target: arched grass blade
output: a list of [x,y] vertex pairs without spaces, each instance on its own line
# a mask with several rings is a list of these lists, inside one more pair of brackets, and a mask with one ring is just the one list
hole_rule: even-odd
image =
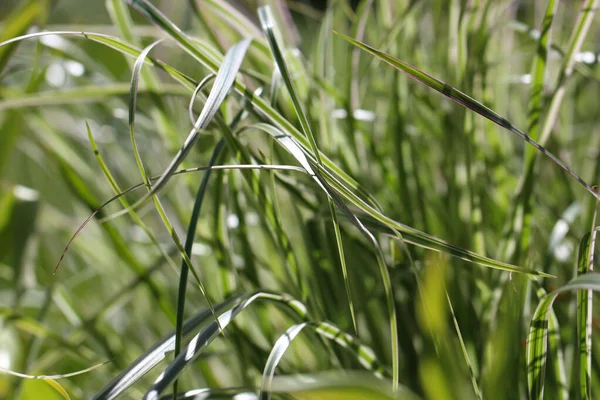
[[[174,351],[175,347],[175,331],[173,331],[162,338],[112,380],[100,391],[94,395],[93,400],[109,400],[115,398],[124,392],[132,385],[145,375],[160,362],[166,358],[167,354]],[[188,339],[198,331],[200,326],[207,322],[212,316],[211,310],[204,310],[185,322],[182,330],[184,338]],[[246,297],[237,297],[215,305],[215,311],[220,312],[225,309],[238,304]]]
[[410,65],[374,48],[340,33],[336,32],[335,33],[355,46],[360,48],[396,68],[406,73],[413,78],[423,83],[463,106],[468,108],[511,132],[534,147],[540,152],[549,158],[576,180],[590,193],[599,200],[600,195],[594,191],[592,187],[588,184],[553,154],[520,130],[514,126],[507,120],[490,109],[464,93],[446,83],[423,72]]
[[366,238],[371,244],[375,250],[375,254],[377,262],[383,282],[390,325],[390,335],[392,355],[393,370],[392,377],[394,384],[397,384],[399,377],[399,357],[397,321],[397,315],[390,278],[382,251],[375,237],[356,216],[349,208],[339,194],[322,176],[317,170],[316,165],[312,165],[300,146],[293,138],[284,134],[276,128],[270,125],[258,123],[250,127],[260,129],[272,136],[302,165],[331,200],[342,212],[348,219]]
[[400,386],[394,391],[389,380],[377,378],[371,372],[350,370],[348,371],[329,371],[306,374],[283,376],[275,376],[272,385],[272,394],[283,394],[285,399],[294,400],[332,400],[336,399],[353,400],[414,400],[421,399],[405,386]]
[[308,316],[306,308],[303,304],[286,296],[264,292],[260,292],[252,295],[245,296],[240,304],[223,313],[218,317],[219,321],[213,321],[192,338],[184,352],[178,355],[160,375],[144,396],[143,400],[155,399],[171,385],[185,369],[195,361],[205,347],[209,345],[217,336],[219,332],[219,325],[224,328],[242,311],[255,301],[261,299],[273,301],[284,305],[302,320],[306,320]]
[[359,361],[365,368],[374,372],[376,376],[382,377],[385,373],[383,366],[379,363],[372,349],[359,343],[356,338],[342,331],[336,326],[328,322],[306,322],[290,327],[276,342],[271,350],[263,372],[260,393],[260,398],[264,400],[271,400],[272,383],[276,368],[294,339],[307,327],[312,329],[318,334],[336,342],[340,346],[347,348],[354,353]]
[[547,352],[549,323],[548,322],[548,312],[559,294],[570,291],[577,290],[583,290],[600,291],[600,274],[596,273],[590,273],[577,277],[558,289],[542,298],[535,311],[530,325],[526,348],[527,368],[529,399],[544,399],[544,391],[545,375]]
[[227,53],[217,73],[214,83],[204,107],[193,128],[179,151],[170,164],[163,173],[161,177],[154,185],[151,191],[136,203],[134,207],[144,202],[146,199],[155,194],[167,183],[173,173],[182,162],[198,139],[201,131],[206,128],[218,110],[232,86],[234,82],[244,57],[247,49],[250,45],[251,39],[247,39],[232,47]]
[[[376,226],[382,226],[383,230],[391,235],[395,234],[392,229],[396,229],[402,234],[403,240],[409,243],[426,249],[450,254],[454,257],[470,262],[476,263],[487,267],[509,272],[522,273],[534,276],[552,277],[554,276],[539,271],[519,267],[485,257],[473,252],[447,242],[436,237],[407,226],[377,213],[364,202],[358,203],[352,203],[362,210],[370,211],[368,215],[378,215]],[[262,123],[257,123],[244,129],[258,129],[270,135],[286,149],[315,180],[319,186],[326,190],[321,181],[314,174],[315,169],[311,165],[307,156],[300,146],[292,138],[276,128],[274,126]],[[331,183],[331,186],[337,195],[350,200],[355,199],[352,197],[347,197],[348,192],[345,192],[341,186]],[[348,217],[351,221],[353,217]]]
[[[591,389],[592,359],[592,291],[578,291],[577,296],[577,335],[579,366],[579,386],[581,399],[592,400]],[[596,230],[585,234],[580,243],[578,259],[578,276],[584,276],[593,271],[593,253]]]

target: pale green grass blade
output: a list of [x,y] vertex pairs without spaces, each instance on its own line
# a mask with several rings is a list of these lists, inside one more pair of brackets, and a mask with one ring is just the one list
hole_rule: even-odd
[[548,338],[548,312],[557,296],[562,293],[575,290],[583,290],[600,291],[600,274],[591,272],[577,277],[560,288],[548,294],[541,300],[536,309],[530,325],[527,343],[527,362],[528,390],[530,399],[544,399],[544,388]]
[[272,301],[283,305],[296,315],[302,320],[306,320],[308,316],[305,306],[301,303],[288,297],[270,293],[262,292],[250,295],[243,296],[240,303],[234,307],[220,315],[217,321],[212,322],[192,338],[184,351],[177,356],[161,374],[154,383],[148,390],[143,398],[145,400],[155,399],[171,385],[186,368],[192,364],[201,353],[203,349],[211,343],[217,336],[219,332],[219,326],[226,328],[232,320],[236,318],[238,314],[254,302],[259,299]]
[[[175,345],[175,332],[173,331],[162,338],[158,341],[149,349],[120,373],[100,391],[93,396],[93,400],[108,400],[113,399],[120,395],[162,361],[166,358],[167,354],[174,351]],[[197,332],[200,326],[209,320],[212,316],[212,310],[204,310],[188,320],[183,325],[183,334],[184,338],[189,339]],[[243,301],[246,297],[237,297],[215,305],[215,311],[219,312]]]
[[506,119],[479,102],[453,87],[417,69],[412,66],[389,55],[365,44],[357,41],[343,34],[335,32],[340,36],[349,42],[396,68],[406,73],[415,79],[423,83],[458,103],[468,108],[511,132],[534,147],[540,152],[548,157],[572,177],[576,180],[590,193],[599,200],[600,196],[594,191],[592,187],[588,184],[568,167],[559,159],[527,135],[513,125]]
[[315,322],[306,322],[290,327],[276,342],[271,350],[263,371],[260,392],[260,398],[264,400],[271,400],[272,385],[276,368],[294,339],[306,328],[310,328],[320,335],[326,338],[334,341],[339,345],[352,351],[359,361],[365,368],[374,372],[376,376],[381,377],[385,374],[385,370],[376,358],[372,349],[359,343],[356,338],[342,331],[336,326],[328,322],[317,323]]

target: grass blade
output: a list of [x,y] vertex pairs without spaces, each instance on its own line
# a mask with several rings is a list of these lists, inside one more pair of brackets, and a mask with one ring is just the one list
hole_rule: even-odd
[[514,126],[507,120],[490,109],[464,93],[446,83],[423,72],[410,65],[374,48],[340,33],[336,32],[335,33],[353,45],[358,47],[387,63],[396,68],[406,73],[413,78],[423,83],[454,101],[468,108],[511,132],[534,147],[540,152],[549,158],[576,180],[590,193],[599,200],[600,195],[588,184],[554,155],[539,144],[526,134]]
[[306,320],[308,316],[305,306],[301,303],[288,297],[270,293],[260,292],[251,295],[245,296],[239,304],[220,315],[217,321],[212,322],[190,340],[186,350],[176,357],[163,372],[145,394],[143,400],[155,399],[192,363],[194,362],[204,348],[212,342],[217,336],[219,332],[219,326],[226,328],[231,321],[242,311],[258,299],[270,300],[283,305],[288,308],[301,319]]
[[556,299],[556,297],[562,293],[575,290],[583,290],[600,291],[600,274],[592,272],[575,278],[560,288],[550,293],[542,298],[535,311],[530,325],[526,348],[528,384],[529,399],[544,399],[544,388],[549,326],[548,319],[548,312]]

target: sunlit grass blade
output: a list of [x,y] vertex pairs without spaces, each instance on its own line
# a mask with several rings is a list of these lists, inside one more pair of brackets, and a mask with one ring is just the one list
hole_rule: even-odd
[[[338,195],[347,199],[359,208],[377,220],[383,231],[395,237],[394,228],[402,234],[402,239],[408,243],[430,250],[447,253],[457,258],[482,265],[487,267],[509,272],[523,273],[534,276],[552,277],[553,276],[539,271],[519,267],[485,257],[454,245],[436,237],[407,226],[380,214],[363,202],[352,202],[354,197],[348,196],[342,185],[330,184]],[[271,125],[259,123],[250,126],[245,129],[258,129],[270,135],[277,141],[310,173],[316,169],[311,166],[306,155],[298,144],[290,137]],[[350,216],[345,214],[352,222],[354,213]],[[323,182],[314,177],[320,186]]]
[[154,383],[148,390],[143,398],[145,400],[155,399],[170,386],[187,367],[195,361],[205,347],[209,345],[218,335],[220,326],[224,329],[242,311],[255,301],[260,299],[272,301],[281,304],[297,315],[299,319],[306,320],[308,317],[307,311],[304,305],[296,300],[281,295],[263,292],[259,292],[251,295],[244,296],[240,304],[221,314],[218,318],[218,322],[214,321],[204,328],[191,339],[184,352],[178,355],[160,375]]
[[408,64],[372,47],[357,41],[341,33],[334,32],[353,45],[358,47],[407,74],[458,103],[468,108],[511,132],[534,147],[540,152],[549,158],[576,180],[590,193],[599,200],[600,195],[594,191],[592,187],[554,155],[513,125],[506,119],[479,102],[455,88],[446,83],[423,72]]
[[326,338],[334,341],[339,345],[352,351],[362,365],[367,369],[373,371],[376,376],[381,377],[385,376],[385,370],[375,356],[373,350],[359,343],[356,338],[342,331],[338,327],[327,322],[306,322],[290,327],[276,342],[271,350],[263,371],[260,394],[261,399],[266,400],[271,400],[272,384],[276,368],[294,339],[306,328],[310,328],[320,335]]
[[[296,88],[280,47],[275,36],[275,32],[274,20],[269,7],[262,7],[258,11],[263,30],[269,43],[276,64],[290,96],[304,133],[308,139],[312,152],[319,166],[323,166],[316,140],[311,128],[310,123],[303,107]],[[352,321],[356,333],[358,333],[356,318],[345,259],[342,239],[337,216],[337,212],[332,198],[328,198],[329,207],[332,218],[340,262],[342,269]]]
[[[175,350],[175,330],[158,340],[154,345],[122,371],[101,390],[93,396],[93,400],[108,400],[113,399],[125,392],[128,388],[144,376],[159,363],[166,358],[167,354]],[[182,330],[184,338],[188,339],[198,331],[199,327],[209,320],[212,316],[212,310],[204,310],[185,322]],[[243,301],[246,297],[237,297],[215,305],[215,311],[219,312],[225,309],[238,304]]]
[[233,83],[238,72],[247,49],[250,44],[250,38],[239,43],[231,48],[226,55],[218,71],[212,88],[208,98],[192,130],[185,141],[182,147],[169,165],[163,173],[162,177],[153,185],[152,190],[136,203],[140,204],[147,198],[157,193],[167,182],[172,174],[182,162],[198,139],[201,130],[206,128],[218,110],[228,93]]
[[526,349],[527,361],[528,390],[530,399],[544,399],[544,394],[545,375],[547,352],[549,323],[548,322],[548,312],[559,294],[570,291],[583,290],[600,291],[600,274],[596,273],[589,273],[577,277],[558,289],[550,293],[542,298],[536,309],[531,322],[529,330]]

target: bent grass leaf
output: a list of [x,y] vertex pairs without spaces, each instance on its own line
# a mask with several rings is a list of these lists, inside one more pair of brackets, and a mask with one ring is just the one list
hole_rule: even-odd
[[359,343],[356,338],[342,331],[336,326],[328,322],[306,322],[290,327],[276,342],[272,348],[265,366],[262,377],[260,394],[260,398],[264,400],[271,400],[272,384],[276,368],[294,339],[297,337],[300,332],[306,328],[311,328],[318,334],[337,343],[339,345],[352,351],[359,361],[365,368],[374,372],[376,376],[382,377],[386,372],[375,356],[372,349]]
[[528,385],[529,399],[544,399],[544,392],[545,374],[547,353],[549,324],[548,317],[549,311],[558,295],[569,291],[582,290],[600,291],[600,274],[596,273],[589,273],[577,277],[558,289],[542,298],[535,311],[530,325],[526,348]]
[[199,356],[204,348],[210,344],[218,335],[220,326],[224,329],[237,315],[255,301],[260,299],[272,301],[281,304],[285,306],[302,320],[307,320],[308,316],[306,308],[302,303],[289,297],[277,294],[264,292],[260,292],[250,295],[244,296],[239,304],[220,315],[217,321],[212,322],[193,337],[188,344],[186,349],[175,358],[165,369],[146,393],[142,400],[148,400],[155,399],[171,385],[187,367],[193,363]]
[[[93,400],[109,400],[115,398],[124,392],[132,385],[144,376],[159,363],[165,359],[168,354],[174,351],[175,347],[175,331],[172,331],[158,341],[142,355],[122,371],[101,390],[93,396]],[[211,310],[204,310],[188,320],[183,324],[182,333],[184,340],[188,339],[198,331],[199,327],[205,323],[212,315]],[[225,309],[238,304],[243,301],[245,297],[236,297],[215,305],[215,311],[220,312]]]

